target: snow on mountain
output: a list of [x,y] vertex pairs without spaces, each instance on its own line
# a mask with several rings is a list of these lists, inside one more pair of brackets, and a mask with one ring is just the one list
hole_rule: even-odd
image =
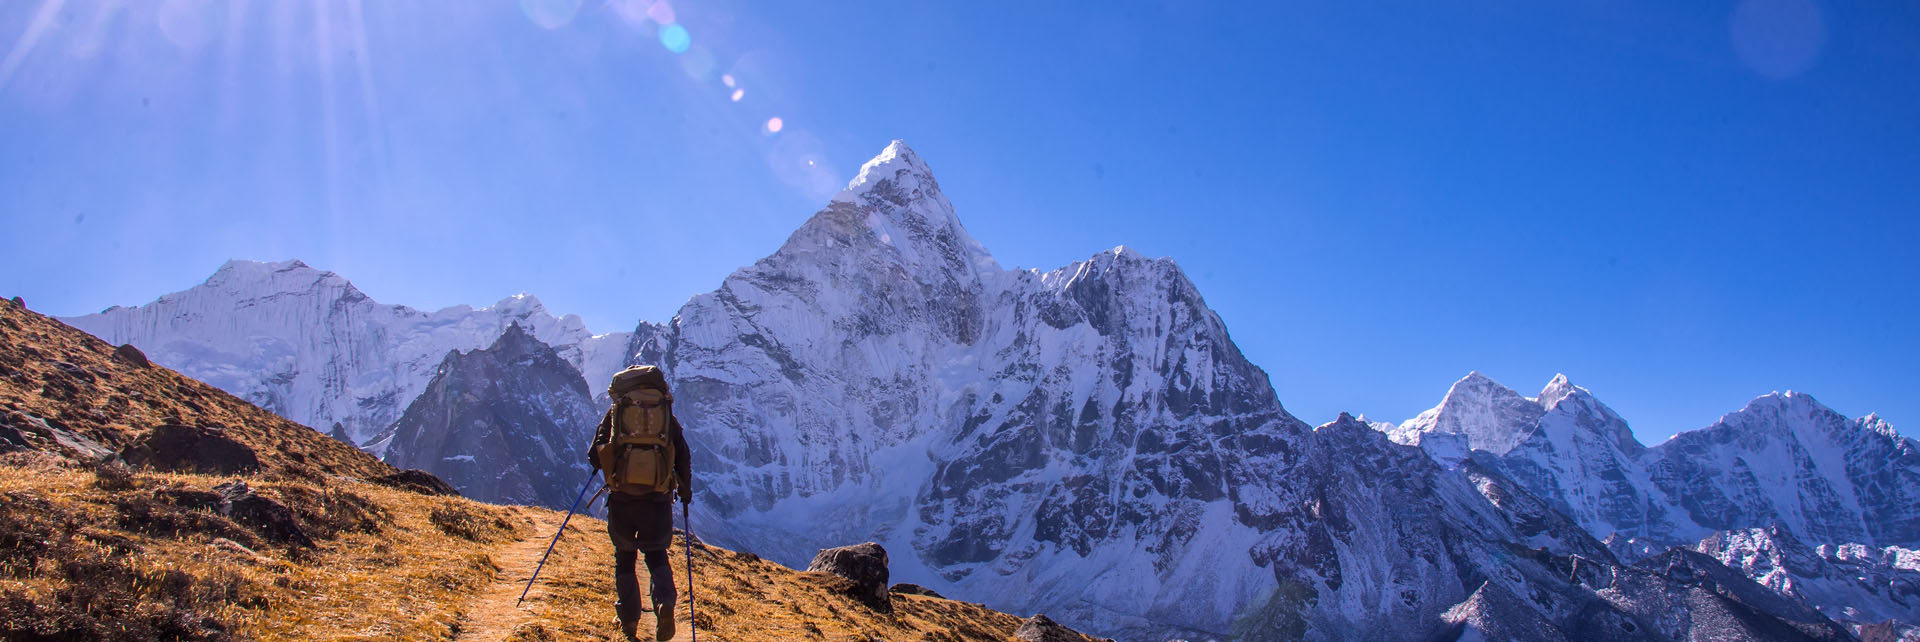
[[554,317],[533,296],[515,295],[486,308],[455,306],[432,312],[376,303],[336,273],[314,269],[298,261],[272,263],[229,261],[202,284],[137,307],[113,307],[99,313],[61,320],[113,343],[132,343],[154,360],[295,421],[366,444],[379,437],[426,386],[448,351],[476,349],[490,344],[511,324],[520,324],[592,380],[603,379],[626,363],[632,332],[592,335],[577,316]]
[[[705,538],[797,567],[821,548],[870,539],[887,545],[894,575],[959,598],[1033,612],[1126,639],[1346,640],[1831,639],[1837,625],[1805,605],[1756,585],[1706,555],[1671,550],[1626,567],[1590,532],[1657,523],[1668,500],[1622,420],[1562,377],[1531,400],[1476,373],[1456,384],[1439,407],[1398,426],[1349,418],[1312,428],[1290,415],[1177,265],[1120,247],[1052,271],[1003,269],[965,229],[923,159],[896,140],[775,252],[690,300],[672,322],[594,338],[573,317],[553,318],[529,298],[429,314],[370,302],[339,277],[298,264],[231,263],[206,284],[135,309],[117,308],[71,322],[294,418],[363,440],[380,436],[390,459],[427,468],[488,499],[549,503],[572,486],[598,391],[614,370],[630,362],[659,363],[669,371],[697,470],[695,517]],[[1876,488],[1851,497],[1900,499],[1899,489]]]
[[1835,619],[1860,625],[1892,621],[1903,634],[1920,635],[1920,568],[1920,553],[1900,547],[1872,548],[1859,544],[1808,546],[1781,527],[1720,531],[1697,543],[1693,548],[1718,560],[1780,593],[1803,600]]
[[1239,354],[1222,323],[1175,264],[1121,247],[1056,270],[1003,271],[963,228],[923,160],[897,140],[774,254],[731,275],[716,292],[695,296],[674,320],[664,354],[702,478],[694,508],[707,538],[797,566],[821,547],[868,538],[887,544],[896,576],[966,599],[1046,612],[1078,627],[1132,639],[1420,639],[1441,631],[1440,614],[1492,581],[1509,588],[1545,621],[1572,626],[1556,600],[1585,600],[1627,622],[1633,618],[1561,575],[1563,565],[1616,568],[1603,545],[1498,474],[1470,482],[1350,418],[1312,430],[1284,410],[1262,371]]
[[1471,434],[1491,445],[1512,444],[1503,452],[1476,451],[1464,456],[1470,463],[1503,474],[1606,543],[1617,559],[1633,562],[1673,546],[1693,546],[1775,590],[1821,607],[1830,616],[1855,625],[1896,619],[1904,631],[1914,622],[1911,576],[1865,562],[1841,562],[1814,551],[1903,551],[1915,544],[1920,506],[1920,451],[1877,415],[1849,420],[1802,393],[1767,394],[1709,427],[1683,433],[1653,449],[1635,441],[1625,421],[1586,391],[1559,375],[1531,402],[1541,407],[1538,416],[1513,400],[1522,397],[1474,374],[1455,386],[1441,406],[1388,432],[1399,442],[1420,444],[1435,460],[1449,464],[1463,459],[1450,445]]
[[1920,449],[1876,416],[1849,420],[1802,393],[1768,394],[1706,428],[1683,433],[1651,449],[1635,440],[1626,422],[1586,390],[1557,375],[1536,398],[1526,398],[1475,372],[1454,385],[1441,405],[1389,431],[1396,442],[1418,444],[1443,463],[1457,463],[1462,455],[1430,444],[1463,434],[1480,456],[1601,538],[1616,534],[1671,545],[1685,545],[1716,531],[1782,525],[1807,541],[1912,546],[1920,543]]
[[1820,543],[1859,543],[1876,546],[1920,546],[1920,447],[1875,416],[1850,420],[1803,393],[1788,392],[1764,395],[1706,428],[1684,433],[1646,452],[1646,468],[1654,485],[1676,499],[1685,516],[1708,532],[1780,525],[1805,541]]
[[511,324],[489,348],[464,352],[448,352],[427,388],[407,408],[395,426],[385,460],[397,467],[427,470],[451,484],[465,496],[482,501],[564,508],[572,505],[588,470],[583,452],[603,411],[576,369],[553,350],[516,324]]
[[1440,405],[1394,427],[1388,435],[1397,443],[1421,446],[1444,464],[1455,464],[1471,450],[1485,451],[1497,455],[1504,454],[1525,439],[1544,412],[1542,405],[1475,371],[1451,386]]

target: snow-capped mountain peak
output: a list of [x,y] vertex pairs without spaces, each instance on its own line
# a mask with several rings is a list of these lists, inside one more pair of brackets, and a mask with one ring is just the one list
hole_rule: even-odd
[[487,347],[514,324],[554,349],[588,379],[603,380],[626,363],[630,332],[593,336],[578,316],[554,317],[534,296],[509,296],[489,308],[454,306],[431,312],[373,301],[342,276],[293,260],[274,262],[235,260],[224,263],[206,282],[138,307],[120,307],[62,321],[114,343],[133,343],[155,361],[219,387],[285,417],[361,444],[375,441],[425,387],[448,352]]
[[[825,224],[835,228],[828,238],[838,237],[854,245],[886,249],[910,264],[949,263],[973,272],[994,272],[1001,269],[982,244],[972,237],[965,229],[927,164],[904,141],[895,140],[874,158],[863,165],[859,174],[828,205],[788,241],[790,248],[797,239],[821,237],[808,231]],[[861,233],[863,227],[865,239],[847,239],[848,234]]]
[[1900,434],[1892,424],[1875,413],[1870,413],[1856,420],[1862,428],[1891,440],[1897,441],[1906,440],[1904,436]]
[[882,152],[863,164],[860,171],[840,196],[855,195],[862,193],[882,179],[896,179],[906,175],[915,179],[915,183],[930,183],[932,176],[931,170],[916,152],[910,148],[904,140],[894,139]]
[[[1484,451],[1497,455],[1504,454],[1527,437],[1545,411],[1540,404],[1497,382],[1476,370],[1454,383],[1439,405],[1399,425],[1389,436],[1399,444],[1423,445],[1436,434],[1457,436],[1448,441],[1464,438],[1466,448]],[[1429,446],[1428,451],[1445,460],[1464,456],[1465,452],[1453,453],[1455,446],[1449,444],[1443,452]]]
[[343,277],[333,272],[313,268],[299,260],[268,262],[235,259],[225,262],[202,284],[206,287],[258,297],[331,291],[329,295],[344,297],[364,297],[361,293]]
[[1568,376],[1562,373],[1555,375],[1536,397],[1536,402],[1546,409],[1551,410],[1562,400],[1575,394],[1586,394],[1585,390],[1572,384]]

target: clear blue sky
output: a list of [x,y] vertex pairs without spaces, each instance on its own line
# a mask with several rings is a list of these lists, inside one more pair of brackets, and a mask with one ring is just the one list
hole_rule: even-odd
[[1905,2],[1521,0],[1434,2],[811,2],[534,0],[442,3],[17,0],[0,3],[0,292],[56,315],[141,303],[200,282],[227,258],[298,259],[345,274],[378,300],[424,308],[489,302],[524,290],[606,332],[669,317],[685,299],[772,250],[891,138],[905,138],[930,162],[969,228],[1005,265],[1050,269],[1120,244],[1179,261],[1295,414],[1318,424],[1344,409],[1398,421],[1436,403],[1451,381],[1476,368],[1529,394],[1562,370],[1620,410],[1648,443],[1707,423],[1772,389],[1806,390],[1849,416],[1876,410],[1912,435],[1919,423],[1920,298],[1920,4]]

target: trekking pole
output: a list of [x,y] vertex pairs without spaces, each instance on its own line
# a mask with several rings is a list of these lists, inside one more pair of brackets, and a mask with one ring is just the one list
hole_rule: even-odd
[[[521,596],[516,602],[516,608],[523,602],[530,589],[558,541],[565,529],[572,515],[579,509],[581,500],[585,497],[587,491],[594,481],[593,477],[597,470],[590,470],[589,478],[577,497],[575,503],[568,513],[535,570]],[[596,491],[595,495],[596,501],[600,493]],[[601,492],[605,490],[603,485]]]
[[686,545],[688,585],[689,622],[690,642],[697,642],[697,624],[695,620],[695,612],[692,545],[693,538],[688,507],[690,503],[682,501],[683,522],[685,526],[685,535],[684,540]]

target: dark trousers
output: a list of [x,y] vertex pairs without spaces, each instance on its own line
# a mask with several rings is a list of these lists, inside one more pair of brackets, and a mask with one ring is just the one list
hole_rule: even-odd
[[615,576],[618,599],[616,606],[619,617],[624,621],[636,620],[641,609],[639,585],[636,570],[636,561],[643,553],[651,580],[651,596],[655,609],[671,609],[676,599],[676,591],[666,550],[671,543],[672,531],[672,500],[668,494],[655,494],[636,496],[616,492],[609,495],[607,520],[610,538],[615,547]]
[[[634,551],[618,551],[615,555],[616,588],[619,600],[616,604],[616,611],[623,621],[631,621],[637,618],[641,608],[639,597],[640,590],[636,570],[636,558],[640,555]],[[668,610],[672,608],[676,597],[676,591],[666,551],[646,551],[644,555],[651,581],[651,597],[655,610]]]

